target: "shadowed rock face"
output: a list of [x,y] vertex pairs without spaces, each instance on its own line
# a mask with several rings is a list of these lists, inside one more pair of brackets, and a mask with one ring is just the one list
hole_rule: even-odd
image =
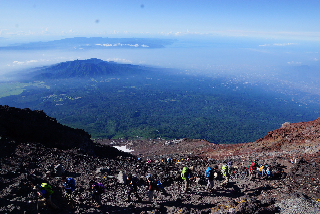
[[55,119],[48,116],[42,111],[33,111],[29,109],[20,109],[12,107],[6,106],[0,106],[0,136],[8,138],[20,142],[40,142],[44,145],[48,147],[53,147],[61,149],[75,148],[75,147],[83,149],[88,152],[92,149],[90,135],[83,130],[70,128],[59,123]]

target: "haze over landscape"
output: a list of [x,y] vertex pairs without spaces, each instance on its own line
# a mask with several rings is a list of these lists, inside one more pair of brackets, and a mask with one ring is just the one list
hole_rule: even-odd
[[[57,0],[53,1],[33,0],[0,0],[0,213],[155,213],[180,213],[285,214],[289,213],[320,214],[320,209],[320,48],[320,1],[306,0],[197,0]],[[64,181],[64,177],[75,178],[75,191]]]
[[[171,1],[48,1],[1,1],[0,16],[0,55],[1,93],[0,104],[23,108],[41,109],[64,124],[85,129],[95,137],[130,137],[134,136],[153,137],[202,137],[216,143],[235,143],[253,141],[285,122],[296,122],[316,119],[319,115],[319,108],[320,28],[318,24],[320,20],[318,10],[320,3],[316,1]],[[139,65],[142,70],[161,69],[156,71],[157,75],[163,71],[167,76],[152,76],[150,72],[140,80],[129,75],[113,85],[114,92],[107,92],[98,77],[94,77],[95,83],[85,82],[83,87],[71,82],[69,84],[40,79],[44,83],[31,83],[36,79],[28,79],[34,71],[40,72],[43,66],[51,66],[60,63],[91,59],[93,58],[108,62],[112,61],[124,65]],[[84,97],[88,90],[95,91],[94,95],[85,99],[109,106],[120,93],[122,97],[116,106],[123,113],[120,120],[112,119],[101,126],[102,115],[95,115],[91,122],[82,118],[84,109],[101,114],[101,109],[94,106],[82,106],[83,110],[73,108],[70,119],[63,116],[70,107],[61,96]],[[143,110],[143,105],[152,108],[160,102],[172,100],[167,111],[154,115],[151,111]],[[230,128],[230,123],[238,123],[233,130],[242,132],[235,141],[231,136],[220,136],[220,131],[224,132]],[[131,103],[123,103],[132,92],[136,94]],[[58,101],[49,101],[44,98],[50,95],[60,97]],[[110,108],[105,114],[110,117],[117,111]],[[164,96],[156,102],[149,95]],[[178,73],[188,77],[174,77],[176,81],[169,80]],[[179,117],[175,118],[168,116],[168,112],[173,112]],[[182,107],[182,102],[193,103],[188,106]],[[54,110],[62,105],[66,106],[64,110]],[[160,125],[154,124],[159,118],[163,119]],[[99,97],[111,96],[102,102]],[[132,124],[122,128],[124,122]],[[198,127],[196,133],[191,132],[194,127]],[[158,78],[158,83],[148,80]],[[209,98],[218,100],[211,104]],[[178,123],[186,127],[178,129]],[[190,101],[180,99],[187,96]],[[139,127],[137,132],[131,127]],[[82,69],[82,75],[88,72]],[[217,128],[219,120],[222,125]],[[271,119],[272,114],[277,120]],[[219,135],[218,140],[213,136]],[[271,110],[267,114],[265,109]],[[131,118],[129,123],[127,117]]]

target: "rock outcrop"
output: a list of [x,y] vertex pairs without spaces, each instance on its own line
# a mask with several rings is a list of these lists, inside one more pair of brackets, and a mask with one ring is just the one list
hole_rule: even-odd
[[83,130],[79,129],[74,129],[63,125],[59,123],[55,119],[48,116],[42,111],[37,110],[33,111],[29,109],[22,109],[6,106],[0,106],[0,136],[3,138],[8,138],[15,141],[20,142],[38,142],[48,147],[53,148],[66,149],[75,148],[79,148],[89,153],[93,153],[93,145],[91,140],[90,135]]

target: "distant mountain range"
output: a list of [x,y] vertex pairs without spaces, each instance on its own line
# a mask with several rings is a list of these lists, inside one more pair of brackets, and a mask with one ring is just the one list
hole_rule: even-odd
[[35,42],[18,44],[14,44],[2,47],[0,47],[0,50],[38,50],[57,49],[62,50],[60,49],[79,50],[100,49],[117,49],[122,48],[120,49],[147,48],[165,48],[165,46],[173,44],[177,40],[171,39],[162,39],[140,38],[113,38],[91,37],[90,38],[84,37],[77,37],[73,38],[67,38],[59,40],[49,41],[45,42],[39,41],[41,42]]
[[117,75],[117,76],[141,74],[150,72],[150,69],[146,70],[143,66],[140,66],[128,64],[121,64],[113,62],[109,62],[94,58],[84,60],[79,60],[63,62],[58,64],[46,67],[41,68],[36,71],[32,74],[36,80],[51,79],[56,79],[79,78],[87,78],[103,76],[112,76]]

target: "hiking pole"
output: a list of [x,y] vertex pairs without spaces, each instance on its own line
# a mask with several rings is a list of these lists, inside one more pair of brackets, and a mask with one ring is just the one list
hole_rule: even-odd
[[[38,191],[36,187],[34,190],[34,192],[36,195],[36,202],[35,200],[36,205],[37,213],[39,213],[39,203],[38,205],[39,196],[37,191]],[[33,184],[32,185],[33,187]]]
[[36,195],[36,203],[37,213],[39,213],[39,206],[38,201],[39,197],[37,193],[36,192],[37,197]]

